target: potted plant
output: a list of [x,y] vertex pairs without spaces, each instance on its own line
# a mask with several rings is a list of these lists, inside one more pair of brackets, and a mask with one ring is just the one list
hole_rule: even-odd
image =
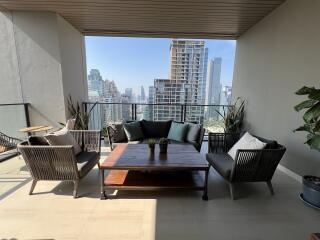
[[155,139],[150,139],[148,140],[149,152],[150,154],[154,154],[156,141]]
[[168,139],[164,138],[160,138],[159,142],[160,152],[161,153],[167,153]]
[[107,127],[103,127],[101,131],[102,135],[104,138],[104,143],[108,146],[109,145],[108,134]]
[[223,112],[215,111],[222,117],[224,124],[224,131],[226,134],[226,138],[227,146],[231,146],[239,139],[243,124],[244,114],[245,102],[242,98],[238,97],[234,104],[226,107],[223,107]]
[[89,126],[89,122],[91,114],[98,102],[95,102],[89,110],[90,111],[84,111],[80,106],[79,102],[77,102],[75,106],[73,103],[73,101],[70,95],[69,94],[68,103],[68,109],[70,114],[72,118],[75,118],[75,124],[74,129],[77,130],[88,130]]
[[[303,131],[307,132],[307,140],[305,143],[309,145],[311,149],[314,149],[320,151],[320,90],[313,87],[308,87],[304,86],[295,93],[298,95],[307,95],[308,99],[295,106],[294,109],[298,112],[302,110],[306,110],[304,113],[303,118],[304,124],[300,127],[293,131]],[[308,203],[320,209],[320,179],[319,177],[307,175],[303,177],[303,192],[301,198]]]

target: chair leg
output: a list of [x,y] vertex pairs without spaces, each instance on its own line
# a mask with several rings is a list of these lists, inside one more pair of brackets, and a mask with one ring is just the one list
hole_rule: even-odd
[[272,195],[274,195],[274,192],[273,187],[271,181],[268,181],[266,182],[268,187],[271,194]]
[[37,183],[37,180],[33,180],[32,183],[29,193],[29,195],[33,195],[32,194]]
[[235,200],[235,196],[234,185],[233,183],[229,183],[229,187],[230,193],[232,200]]
[[73,198],[77,198],[78,196],[78,190],[79,184],[79,180],[72,181],[74,182],[74,185]]

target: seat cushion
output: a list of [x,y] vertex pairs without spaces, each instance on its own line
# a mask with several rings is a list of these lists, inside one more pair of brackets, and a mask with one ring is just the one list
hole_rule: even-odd
[[73,146],[75,155],[79,154],[81,152],[81,148],[74,137],[69,133],[67,129],[62,129],[62,130],[52,133],[45,135],[44,138],[48,141],[50,145],[59,146],[64,146],[71,145]]
[[230,156],[226,153],[209,153],[205,155],[207,160],[219,174],[227,180],[229,180],[234,163],[234,162],[231,156]]
[[180,142],[185,142],[186,138],[186,135],[189,127],[188,124],[180,123],[176,122],[172,122],[169,132],[167,139],[168,137],[168,139]]
[[201,125],[192,123],[188,123],[189,127],[186,138],[186,141],[193,144],[197,143],[199,138],[201,129]]
[[167,138],[168,136],[168,135],[172,121],[152,121],[142,120],[141,123],[141,125],[143,132],[145,138]]
[[77,155],[76,156],[77,166],[79,173],[80,177],[84,177],[95,165],[99,160],[99,154],[96,152],[83,152],[85,151],[81,152]]
[[142,130],[141,125],[139,121],[135,121],[135,122],[128,123],[124,123],[124,130],[129,141],[139,141],[144,139],[144,136]]

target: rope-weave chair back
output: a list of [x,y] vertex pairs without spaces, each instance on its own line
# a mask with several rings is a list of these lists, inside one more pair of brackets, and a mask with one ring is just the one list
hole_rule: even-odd
[[25,142],[17,146],[23,157],[30,172],[32,176],[35,180],[71,180],[79,178],[78,173],[73,146],[28,146],[26,142]]
[[286,149],[280,144],[277,149],[248,150],[238,150],[236,157],[235,163],[232,171],[230,181],[233,182],[250,182],[269,181],[271,180],[278,165]]

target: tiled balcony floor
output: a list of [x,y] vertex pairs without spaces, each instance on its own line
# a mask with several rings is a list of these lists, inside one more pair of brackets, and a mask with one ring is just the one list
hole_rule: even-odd
[[[81,197],[77,199],[72,198],[73,183],[69,182],[39,182],[36,187],[34,195],[28,196],[31,181],[22,159],[18,157],[0,164],[0,239],[113,239],[117,240],[128,239],[215,239],[219,240],[230,239],[308,239],[310,232],[320,232],[320,212],[306,206],[299,200],[300,184],[279,171],[276,172],[274,179],[275,196],[271,197],[265,184],[243,184],[237,187],[239,199],[234,201],[230,199],[227,184],[211,169],[209,180],[209,202],[201,201],[201,193],[193,192],[118,192],[118,198],[111,200],[99,200],[99,190],[98,171],[96,167],[81,183],[79,193]],[[108,148],[104,148],[103,158],[108,154]]]

